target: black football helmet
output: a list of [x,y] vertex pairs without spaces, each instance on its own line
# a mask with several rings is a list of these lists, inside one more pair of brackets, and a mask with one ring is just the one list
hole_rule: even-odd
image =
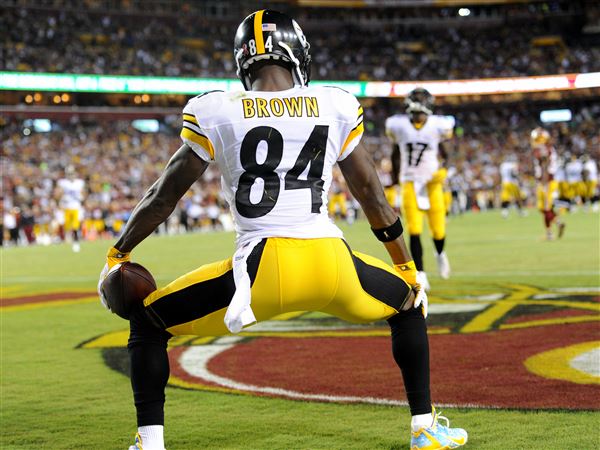
[[285,14],[271,10],[260,10],[251,14],[242,21],[237,30],[234,42],[234,56],[237,66],[237,75],[247,91],[251,88],[249,73],[250,66],[255,63],[261,61],[271,60],[275,63],[282,63],[291,68],[295,83],[303,86],[307,85],[310,79],[310,69],[311,57],[309,53],[310,46],[297,22]]
[[424,88],[419,87],[412,90],[407,96],[404,103],[405,103],[406,111],[408,113],[422,112],[428,115],[432,115],[435,101],[434,97]]

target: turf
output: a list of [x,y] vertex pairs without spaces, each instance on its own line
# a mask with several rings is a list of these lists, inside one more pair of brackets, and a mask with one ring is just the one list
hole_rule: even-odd
[[[136,427],[128,378],[106,367],[98,350],[77,348],[82,342],[101,334],[126,328],[125,322],[105,312],[93,297],[86,302],[19,310],[1,310],[1,419],[0,449],[124,449],[130,444]],[[169,449],[408,449],[408,409],[400,407],[314,403],[168,388],[166,442]],[[562,241],[542,242],[542,220],[534,211],[527,217],[512,217],[505,221],[496,213],[471,214],[450,218],[447,249],[453,268],[453,278],[443,282],[432,273],[433,303],[436,295],[473,295],[511,282],[547,287],[600,286],[600,216],[581,212],[567,216],[568,231]],[[599,412],[549,411],[529,411],[461,408],[444,411],[454,424],[466,427],[470,435],[469,449],[591,449],[600,447]],[[2,298],[38,293],[77,290],[94,291],[109,241],[84,243],[80,254],[73,254],[67,245],[2,249]],[[160,285],[205,262],[229,257],[233,250],[233,236],[231,232],[150,238],[135,251],[135,259],[150,269]],[[373,238],[365,221],[343,227],[351,247],[386,259],[384,248]],[[434,268],[431,246],[425,239],[425,267]]]

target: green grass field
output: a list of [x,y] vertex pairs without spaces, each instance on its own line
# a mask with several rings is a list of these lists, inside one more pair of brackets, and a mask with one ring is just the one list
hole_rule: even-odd
[[[124,449],[131,444],[136,427],[128,378],[106,367],[99,351],[76,348],[83,342],[101,334],[128,328],[126,322],[106,312],[94,297],[83,301],[22,309],[1,309],[1,449]],[[167,388],[166,427],[167,449],[404,449],[409,447],[408,408],[357,404],[319,403]],[[450,219],[447,249],[453,269],[453,277],[445,282],[436,277],[430,242],[424,238],[426,267],[431,268],[432,304],[444,293],[465,297],[505,283],[522,283],[550,288],[600,286],[600,215],[580,212],[567,217],[567,233],[561,241],[543,242],[541,217],[533,210],[528,217],[501,219],[498,213],[471,214]],[[470,436],[466,449],[600,449],[600,415],[597,411],[484,409],[456,408],[443,411],[455,425],[466,428]],[[49,292],[94,291],[109,241],[84,243],[80,254],[73,254],[67,245],[2,249],[2,299]],[[160,285],[204,263],[227,257],[233,252],[233,234],[227,233],[150,238],[134,251],[134,259],[150,269]],[[363,221],[343,227],[351,247],[387,260],[384,248],[375,240]]]

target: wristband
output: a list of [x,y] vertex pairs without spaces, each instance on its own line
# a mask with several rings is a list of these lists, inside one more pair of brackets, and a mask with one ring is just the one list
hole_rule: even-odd
[[397,272],[410,286],[414,286],[416,283],[416,275],[417,273],[416,266],[413,260],[400,264],[394,264],[394,268]]
[[403,232],[403,227],[401,223],[399,216],[396,221],[391,225],[387,227],[378,229],[370,228],[379,241],[384,242],[389,242],[394,240],[401,236]]
[[112,247],[107,254],[107,263],[110,269],[117,264],[125,262],[130,260],[130,252],[122,252],[114,247]]
[[416,271],[416,266],[414,260],[412,260],[405,263],[399,264],[395,264],[394,266],[397,270],[401,272],[410,271]]

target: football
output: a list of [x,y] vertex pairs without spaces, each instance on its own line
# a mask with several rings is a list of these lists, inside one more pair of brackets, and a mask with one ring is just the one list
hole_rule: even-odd
[[101,289],[104,296],[111,311],[123,318],[128,320],[133,306],[141,302],[152,292],[156,289],[156,283],[150,272],[140,264],[131,262],[127,262],[120,265],[118,269],[111,271],[101,285]]

